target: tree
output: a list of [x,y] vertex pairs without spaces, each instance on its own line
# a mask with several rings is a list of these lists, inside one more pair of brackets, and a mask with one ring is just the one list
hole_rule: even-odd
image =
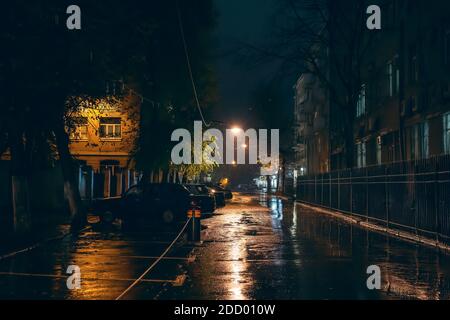
[[[219,165],[218,163],[209,159],[209,155],[214,154],[218,156],[219,149],[216,143],[215,137],[211,137],[211,139],[202,141],[202,146],[201,155],[197,153],[197,157],[202,159],[202,164],[196,164],[193,163],[189,164],[183,164],[177,165],[171,164],[171,168],[176,174],[179,180],[179,183],[197,181],[200,179],[201,175],[211,174]],[[194,148],[191,148],[192,156],[191,154],[191,159],[196,158]]]
[[[29,165],[36,158],[29,155],[37,153],[35,145],[48,145],[48,151],[41,147],[39,153],[58,157],[63,172],[66,197],[68,201],[74,228],[84,224],[85,216],[74,174],[76,162],[69,153],[68,120],[67,115],[78,108],[80,96],[84,102],[106,98],[105,81],[117,80],[141,97],[143,102],[143,116],[141,146],[136,152],[140,167],[146,170],[168,165],[167,149],[170,129],[180,123],[184,124],[194,115],[192,90],[187,72],[179,72],[185,63],[177,21],[177,8],[175,3],[155,1],[109,1],[107,5],[92,1],[82,0],[77,3],[82,13],[82,30],[67,30],[65,22],[67,18],[66,9],[71,3],[67,1],[51,2],[40,0],[31,2],[19,0],[5,7],[3,11],[1,40],[5,47],[1,52],[0,79],[2,86],[0,102],[6,111],[0,125],[0,152],[10,149],[13,166],[13,180],[23,187],[13,189],[15,199],[20,199],[21,203],[15,204],[15,209],[21,208],[24,217],[29,215],[26,183]],[[199,89],[202,104],[209,104],[214,96],[212,87],[213,78],[206,49],[214,18],[211,1],[197,0],[193,2],[179,4],[184,20],[187,41],[192,52],[191,61]]]
[[174,129],[182,127],[190,127],[194,121],[199,117],[188,68],[186,55],[181,30],[184,34],[190,63],[201,107],[206,109],[213,106],[217,99],[217,89],[212,64],[211,52],[212,42],[212,31],[215,26],[215,17],[212,1],[201,0],[186,2],[179,1],[161,3],[151,11],[151,15],[155,22],[155,30],[147,49],[148,53],[147,62],[142,71],[138,86],[144,97],[142,108],[141,126],[138,142],[134,151],[137,168],[144,172],[144,179],[151,179],[155,172],[162,170],[167,174],[176,168],[170,166],[170,154],[172,147],[170,136]]
[[[31,3],[24,1],[17,1],[5,7],[1,39],[6,49],[2,51],[2,83],[5,83],[1,101],[5,108],[6,125],[1,126],[1,137],[6,137],[6,146],[11,152],[13,167],[13,181],[20,181],[26,181],[28,155],[37,141],[43,141],[50,144],[54,143],[63,173],[66,197],[68,201],[72,218],[73,226],[78,227],[85,223],[85,215],[74,176],[75,163],[69,151],[69,139],[67,129],[66,114],[77,105],[69,103],[70,97],[84,96],[93,99],[105,96],[105,81],[122,79],[128,83],[133,83],[146,61],[148,45],[155,21],[145,15],[155,5],[153,1],[137,7],[136,3],[112,0],[106,5],[90,1],[82,1],[78,3],[84,13],[82,30],[70,31],[65,27],[65,8],[70,4],[68,1],[52,2],[38,0]],[[24,199],[22,204],[15,204],[15,209],[22,208],[27,212],[26,200],[27,188],[24,182],[21,188],[13,188],[14,199]]]
[[324,0],[284,0],[279,4],[277,13],[274,18],[275,36],[270,42],[260,46],[247,44],[242,45],[242,54],[259,63],[276,60],[281,62],[281,67],[285,70],[294,70],[298,73],[310,73],[318,78],[327,92],[333,108],[336,107],[332,114],[338,124],[336,129],[341,131],[336,137],[342,137],[342,141],[336,141],[344,147],[347,167],[354,167],[354,148],[353,125],[356,114],[356,104],[361,91],[363,68],[367,63],[367,54],[372,47],[377,31],[369,31],[366,26],[368,1]]

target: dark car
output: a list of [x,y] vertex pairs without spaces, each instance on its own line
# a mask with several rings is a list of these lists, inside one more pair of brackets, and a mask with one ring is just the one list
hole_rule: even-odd
[[208,184],[207,186],[215,191],[223,192],[226,200],[229,200],[233,198],[233,194],[232,194],[231,190],[226,189],[221,186],[217,184],[216,185],[212,184]]
[[202,213],[212,213],[215,209],[214,198],[208,195],[196,195],[191,193],[188,189],[183,186],[178,184],[160,183],[157,184],[150,183],[146,184],[140,184],[130,188],[121,199],[121,209],[120,217],[128,224],[139,223],[142,221],[152,220],[165,223],[170,224],[176,221],[186,221],[187,211],[195,207],[200,209]]
[[184,184],[183,186],[189,191],[192,197],[197,197],[199,206],[202,208],[202,212],[207,213],[213,213],[217,207],[216,199],[215,198],[214,194],[210,193],[208,189],[203,185],[199,184]]
[[226,203],[225,202],[225,195],[223,192],[214,190],[213,188],[210,188],[203,184],[186,184],[184,185],[191,193],[199,195],[210,195],[214,197],[216,205],[217,208],[224,207]]

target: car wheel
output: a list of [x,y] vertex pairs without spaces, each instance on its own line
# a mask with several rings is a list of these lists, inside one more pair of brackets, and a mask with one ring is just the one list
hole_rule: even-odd
[[166,224],[172,224],[174,222],[175,218],[174,212],[169,209],[166,209],[162,214],[162,221]]

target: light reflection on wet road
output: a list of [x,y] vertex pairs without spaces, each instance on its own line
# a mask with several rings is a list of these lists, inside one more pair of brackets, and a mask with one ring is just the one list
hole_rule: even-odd
[[[203,222],[208,228],[205,234],[203,247],[196,249],[197,261],[188,267],[190,278],[184,287],[169,292],[162,298],[201,299],[397,299],[401,298],[414,299],[450,299],[450,256],[438,254],[435,250],[418,246],[352,226],[328,216],[316,213],[276,197],[261,195],[250,197],[238,197],[218,215]],[[366,282],[368,276],[365,271],[369,265],[379,265],[382,273],[382,289],[373,291],[367,289]]]
[[[118,230],[94,230],[83,232],[79,237],[69,236],[62,240],[55,241],[26,253],[20,254],[8,259],[0,260],[0,299],[114,299],[124,291],[165,249],[175,236],[175,232],[160,230],[146,230],[123,233]],[[167,258],[157,265],[153,272],[128,295],[125,299],[152,299],[171,286],[170,282],[183,273],[182,267],[193,247],[183,246],[181,242],[170,253]],[[68,290],[66,285],[67,277],[66,270],[69,265],[78,265],[81,270],[81,290]]]
[[[317,213],[276,197],[261,194],[250,196],[236,195],[232,202],[212,217],[204,220],[203,243],[195,247],[181,243],[140,284],[127,295],[126,299],[392,299],[401,298],[424,299],[450,299],[450,256],[439,253],[435,250],[391,238],[356,227],[322,214]],[[156,230],[124,233],[116,229],[84,231],[79,237],[68,237],[11,258],[0,260],[0,299],[114,299],[155,260],[175,236],[175,232],[168,230]],[[382,273],[382,291],[369,291],[366,286],[366,267],[374,264],[380,266]],[[82,273],[82,288],[78,290],[67,290],[65,269],[72,264],[79,265]],[[172,281],[182,274],[187,274],[187,281],[180,287],[172,286]],[[191,255],[197,256],[194,263],[185,258]]]

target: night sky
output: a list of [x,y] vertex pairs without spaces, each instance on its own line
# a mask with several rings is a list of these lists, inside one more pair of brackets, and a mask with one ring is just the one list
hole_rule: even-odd
[[219,90],[219,101],[218,106],[211,115],[213,120],[218,119],[227,123],[247,127],[258,126],[251,119],[253,108],[252,94],[260,82],[270,78],[273,73],[274,65],[247,66],[239,62],[236,53],[242,43],[261,44],[268,33],[270,20],[273,10],[273,0],[215,0],[218,15],[217,20],[216,40],[218,45],[216,62]]
[[[258,65],[249,65],[241,62],[237,54],[245,42],[254,46],[262,45],[271,31],[270,26],[270,20],[274,11],[273,0],[214,0],[217,12],[217,28],[215,33],[217,45],[216,69],[219,89],[219,102],[210,115],[210,120],[217,120],[225,122],[225,127],[238,126],[244,128],[267,128],[264,124],[257,120],[253,98],[254,93],[260,83],[271,79],[278,69],[276,61]],[[229,166],[224,166],[217,170],[217,176],[225,176],[229,177],[233,185],[250,181],[259,175],[259,167],[252,165],[244,165],[237,168]],[[289,108],[289,102],[284,106],[279,107]],[[288,95],[292,96],[287,85]]]

